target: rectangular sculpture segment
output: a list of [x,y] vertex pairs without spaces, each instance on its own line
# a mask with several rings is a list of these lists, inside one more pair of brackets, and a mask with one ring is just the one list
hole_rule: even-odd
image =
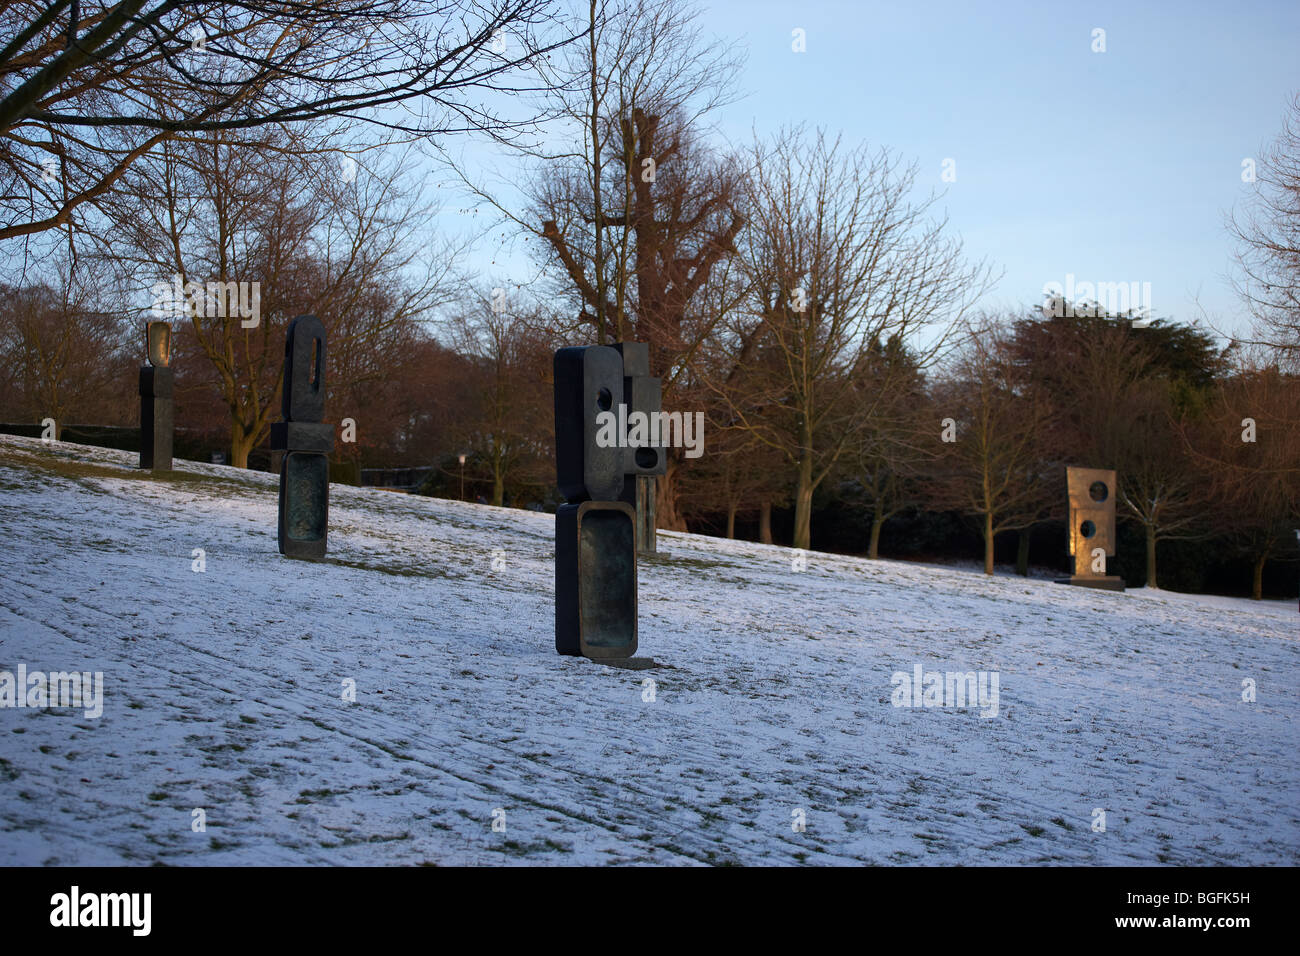
[[[657,551],[655,517],[656,477],[666,474],[667,448],[646,446],[624,448],[624,481],[620,499],[637,509],[636,550],[640,553],[651,554]],[[629,416],[633,411],[642,412],[653,421],[662,410],[662,391],[660,379],[649,375],[649,347],[646,343],[624,342],[614,346],[624,358],[624,401]]]
[[627,658],[637,651],[637,573],[634,540],[635,511],[630,505],[615,500],[560,504],[556,516],[556,648],[559,653],[594,658]]
[[623,393],[623,362],[617,350],[609,347],[594,346],[559,349],[554,356],[554,396],[557,475],[560,492],[567,501],[615,500],[623,487],[623,449],[616,447],[601,448],[597,442],[597,414],[611,410],[616,414],[616,405]]
[[[1058,582],[1090,587],[1121,591],[1125,588],[1122,578],[1106,574],[1104,557],[1114,555],[1116,543],[1116,512],[1115,501],[1117,475],[1114,470],[1067,466],[1068,519],[1068,549],[1073,561],[1073,576]],[[1103,559],[1101,571],[1094,568],[1098,549]]]
[[328,525],[329,456],[334,444],[334,425],[320,422],[324,412],[325,329],[315,316],[305,315],[294,319],[287,330],[282,403],[283,421],[272,425],[271,446],[273,451],[281,452],[278,523],[278,545],[281,553],[294,558],[320,559],[326,554]]

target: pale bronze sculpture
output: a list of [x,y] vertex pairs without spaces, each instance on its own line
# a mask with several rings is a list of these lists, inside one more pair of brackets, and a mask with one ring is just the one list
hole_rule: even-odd
[[169,367],[171,325],[160,320],[146,323],[146,351],[149,364],[139,370],[139,393],[141,398],[140,455],[139,468],[157,471],[171,471],[173,460],[174,409],[173,370]]
[[1066,468],[1068,503],[1068,548],[1073,561],[1073,576],[1057,582],[1118,591],[1124,591],[1123,578],[1106,574],[1106,557],[1114,555],[1116,542],[1116,472],[1112,470],[1075,467]]

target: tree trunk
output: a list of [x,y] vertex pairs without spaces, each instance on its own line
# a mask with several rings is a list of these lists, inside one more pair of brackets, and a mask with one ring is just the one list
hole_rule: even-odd
[[599,127],[601,100],[598,87],[600,73],[597,52],[597,0],[590,0],[589,13],[589,24],[590,108],[591,163],[592,193],[594,204],[595,272],[596,288],[597,345],[605,345],[607,316],[605,312],[606,300],[606,285],[605,258],[603,248],[604,231],[601,183],[602,155]]
[[1031,528],[1024,528],[1019,531],[1019,535],[1016,568],[1016,573],[1023,577],[1028,577],[1028,570]]
[[994,543],[993,516],[991,511],[984,514],[984,573],[991,576],[994,572]]
[[731,500],[728,504],[726,531],[726,537],[733,540],[735,536],[735,522],[737,510],[737,504],[735,500]]
[[493,490],[491,504],[500,508],[503,504],[504,484],[504,477],[499,466],[494,469],[494,475]]
[[873,560],[878,558],[880,533],[883,526],[883,521],[877,512],[873,519],[870,535],[868,557]]
[[1267,552],[1257,557],[1254,563],[1253,571],[1252,592],[1252,599],[1257,600],[1262,600],[1262,576],[1268,557]]
[[760,542],[766,544],[773,544],[771,517],[772,506],[769,500],[764,499],[761,503],[760,507],[759,532]]
[[231,433],[231,465],[238,468],[247,469],[249,454],[254,444],[253,437],[247,434],[241,422],[232,422]]
[[677,460],[669,454],[666,466],[666,473],[656,479],[656,525],[659,529],[685,532],[687,528],[685,521],[678,508],[677,481]]
[[1146,588],[1158,589],[1156,554],[1156,539],[1154,526],[1148,525],[1146,529]]
[[649,476],[637,476],[634,480],[635,484],[636,512],[636,527],[635,532],[637,553],[649,554],[657,553],[657,499],[656,478]]
[[805,454],[800,463],[795,498],[795,510],[792,548],[806,550],[810,548],[810,530],[811,504],[813,492],[812,475],[812,459],[810,454]]

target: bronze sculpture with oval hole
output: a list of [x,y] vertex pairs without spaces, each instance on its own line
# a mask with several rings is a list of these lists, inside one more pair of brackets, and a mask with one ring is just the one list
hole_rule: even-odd
[[328,523],[329,455],[334,443],[334,425],[321,422],[324,413],[325,329],[319,319],[311,315],[302,315],[293,320],[287,330],[283,382],[282,421],[271,425],[271,446],[273,451],[281,452],[278,521],[278,543],[280,552],[288,557],[314,559],[322,558],[326,552]]
[[169,367],[171,326],[166,322],[153,321],[146,323],[146,348],[148,365],[141,367],[139,377],[139,392],[141,399],[139,468],[157,471],[171,471],[173,462],[174,407],[174,383],[173,370]]
[[[1125,586],[1122,578],[1106,574],[1106,556],[1114,556],[1116,540],[1116,510],[1115,506],[1116,472],[1112,470],[1075,467],[1066,468],[1069,510],[1068,539],[1069,554],[1073,556],[1074,575],[1056,582],[1123,592]],[[1101,571],[1094,566],[1100,562]]]
[[618,404],[647,413],[660,410],[660,382],[648,376],[648,347],[641,342],[559,349],[554,355],[554,393],[557,481],[565,501],[556,511],[556,648],[558,653],[602,659],[629,659],[637,650],[637,548],[636,481],[641,478],[665,473],[666,454],[662,447],[603,447],[597,440],[599,414],[606,412],[619,414]]

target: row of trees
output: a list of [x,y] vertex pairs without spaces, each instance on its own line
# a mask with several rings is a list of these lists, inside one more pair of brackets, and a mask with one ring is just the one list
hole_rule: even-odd
[[[1145,581],[1157,585],[1159,542],[1191,539],[1250,559],[1257,597],[1267,561],[1294,555],[1300,502],[1300,381],[1236,348],[1219,350],[1206,333],[1161,319],[1146,325],[1107,315],[1054,318],[1030,316],[978,316],[955,341],[955,348],[927,374],[897,339],[872,349],[872,360],[857,369],[855,409],[872,408],[862,421],[842,419],[833,433],[844,448],[830,477],[868,511],[870,534],[857,548],[876,558],[886,521],[904,511],[954,512],[973,520],[984,542],[984,571],[993,573],[995,540],[1004,533],[1019,533],[1024,564],[1032,530],[1066,520],[1064,466],[1073,463],[1118,470],[1118,515],[1140,529],[1145,542]],[[688,492],[700,518],[725,512],[727,535],[733,534],[737,512],[758,509],[761,537],[770,541],[770,504],[787,502],[799,483],[768,448],[757,446],[748,424],[734,416],[735,396],[726,394],[713,404],[714,450],[693,474]]]
[[[1297,271],[1300,177],[1295,113],[1260,170],[1259,201],[1230,226],[1242,244],[1241,291],[1255,324],[1251,340],[1224,351],[1206,333],[1167,321],[1135,326],[1130,315],[1073,319],[972,313],[995,279],[988,262],[969,260],[910,166],[889,150],[850,145],[826,131],[791,128],[736,148],[711,129],[718,107],[732,99],[737,62],[701,34],[695,12],[681,0],[612,0],[460,2],[153,4],[4,4],[0,16],[7,92],[0,101],[0,229],[9,293],[0,309],[0,418],[131,424],[135,415],[134,376],[155,283],[256,284],[257,320],[187,303],[172,313],[180,424],[203,434],[222,432],[233,464],[245,466],[278,414],[284,325],[296,313],[315,312],[330,330],[329,413],[357,422],[357,441],[339,448],[355,465],[436,465],[463,452],[487,499],[546,502],[551,493],[550,353],[562,344],[648,341],[667,407],[708,413],[706,456],[691,462],[674,449],[655,493],[660,527],[683,529],[757,516],[760,538],[771,540],[773,509],[792,509],[791,544],[810,548],[817,497],[851,484],[871,513],[866,552],[877,555],[891,517],[921,509],[962,514],[978,523],[990,574],[997,537],[1061,519],[1064,463],[1117,468],[1123,517],[1144,529],[1150,584],[1161,540],[1194,539],[1247,552],[1258,569],[1283,554],[1296,514]],[[466,275],[462,248],[428,234],[432,197],[415,144],[434,145],[454,178],[532,266],[527,275]],[[472,128],[503,148],[500,172],[455,156],[447,137]]]
[[[133,370],[142,357],[143,323],[153,317],[172,319],[182,425],[201,434],[223,430],[230,462],[242,467],[265,440],[279,404],[284,326],[291,316],[310,311],[321,316],[330,332],[330,373],[337,399],[376,424],[342,453],[360,457],[363,447],[416,455],[444,430],[457,405],[440,401],[468,363],[438,343],[426,324],[450,293],[455,250],[418,233],[428,213],[407,175],[413,158],[404,145],[473,132],[506,143],[535,126],[539,114],[517,108],[526,92],[544,88],[545,57],[581,36],[550,0],[324,0],[173,3],[162,0],[0,2],[0,246],[8,295],[0,321],[0,408],[9,419],[129,423],[135,418]],[[158,315],[149,290],[172,284],[254,289],[255,321],[202,307]]]

